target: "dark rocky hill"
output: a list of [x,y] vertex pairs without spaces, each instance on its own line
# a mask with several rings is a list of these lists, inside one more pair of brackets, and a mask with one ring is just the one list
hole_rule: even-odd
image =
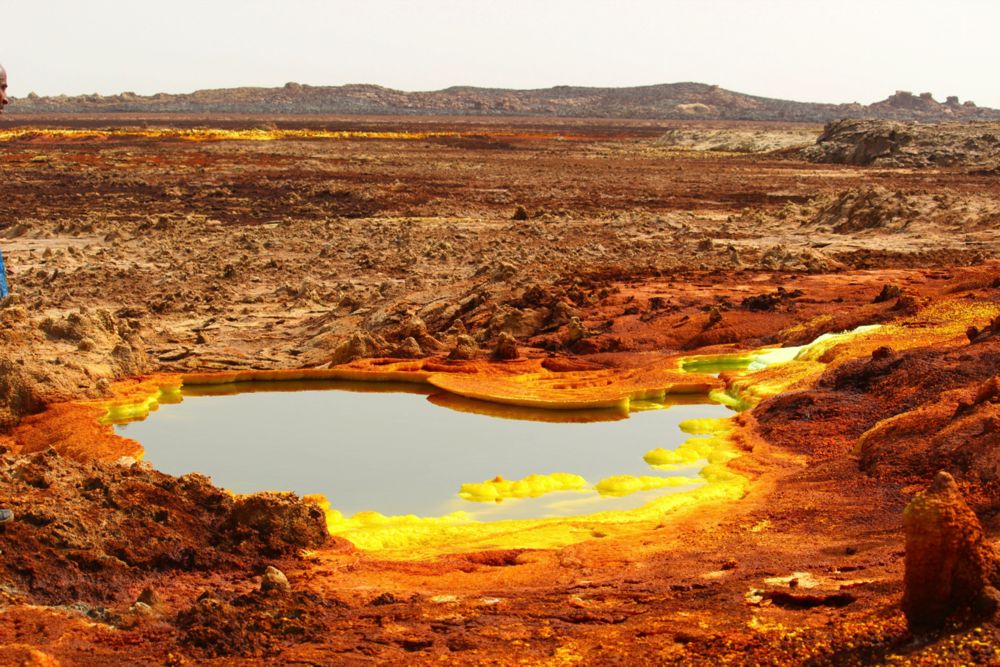
[[562,86],[533,90],[493,89],[469,87],[454,87],[432,92],[406,92],[373,85],[318,86],[290,83],[280,88],[243,88],[202,90],[191,93],[142,96],[127,92],[109,96],[94,95],[42,97],[32,94],[11,104],[8,111],[19,114],[86,113],[223,113],[246,114],[336,114],[536,116],[789,121],[824,122],[845,116],[899,120],[949,120],[1000,119],[1000,111],[983,108],[951,96],[941,104],[928,93],[917,95],[902,91],[872,105],[805,103],[747,95],[700,83],[680,83],[624,88],[601,88]]

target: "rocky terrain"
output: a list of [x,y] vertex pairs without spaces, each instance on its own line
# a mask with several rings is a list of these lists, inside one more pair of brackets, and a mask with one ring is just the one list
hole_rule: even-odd
[[815,126],[806,125],[796,126],[746,128],[734,127],[707,128],[703,125],[678,124],[678,127],[667,130],[655,143],[659,146],[681,150],[744,153],[764,153],[809,146],[815,143],[817,134]]
[[[863,163],[805,160],[800,145],[822,134],[798,125],[428,118],[276,119],[268,126],[231,119],[98,117],[21,119],[0,126],[0,241],[15,293],[0,304],[0,503],[18,518],[0,527],[0,664],[487,664],[627,661],[631,664],[992,664],[1000,658],[996,556],[1000,511],[997,369],[1000,365],[1000,183],[980,167],[985,140],[935,144],[953,159]],[[298,369],[443,369],[468,383],[512,373],[521,365],[571,379],[598,373],[604,385],[672,355],[745,351],[767,345],[797,345],[863,325],[882,325],[877,333],[828,349],[816,359],[756,375],[722,372],[719,381],[753,399],[735,421],[729,470],[748,480],[743,499],[707,501],[628,529],[581,523],[589,538],[552,548],[445,547],[399,560],[325,534],[320,507],[290,495],[266,493],[234,498],[197,473],[174,478],[142,459],[138,443],[110,439],[91,401],[126,395],[165,373]],[[840,135],[833,124],[816,148]]]
[[280,88],[248,88],[203,90],[188,94],[137,95],[129,92],[108,96],[94,95],[41,97],[32,93],[11,105],[11,114],[93,113],[279,114],[290,115],[315,114],[449,115],[478,116],[545,116],[591,118],[632,118],[821,122],[847,117],[926,121],[1000,119],[1000,111],[978,107],[971,101],[960,102],[954,95],[938,103],[929,92],[915,95],[901,90],[882,101],[868,105],[795,102],[748,95],[701,83],[677,83],[625,88],[601,88],[566,86],[533,90],[493,89],[470,87],[454,87],[432,92],[407,92],[371,85],[313,86],[291,82]]
[[803,156],[813,161],[846,164],[906,167],[960,166],[983,173],[1000,173],[1000,124],[987,122],[927,124],[852,119],[838,121],[828,124],[815,144],[802,151]]

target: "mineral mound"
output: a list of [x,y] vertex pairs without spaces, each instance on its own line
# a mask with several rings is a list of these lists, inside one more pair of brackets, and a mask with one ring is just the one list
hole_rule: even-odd
[[903,607],[911,627],[917,629],[938,627],[948,616],[971,606],[977,606],[994,612],[998,592],[991,586],[1000,580],[997,558],[991,546],[985,541],[979,521],[963,500],[954,479],[947,472],[940,472],[926,492],[919,495],[909,504],[904,515],[904,528],[906,535],[906,567],[904,580],[905,588]]

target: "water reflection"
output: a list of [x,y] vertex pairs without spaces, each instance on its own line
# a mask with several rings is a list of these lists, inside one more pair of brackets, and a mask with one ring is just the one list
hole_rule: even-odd
[[643,461],[642,454],[656,447],[673,448],[689,437],[677,428],[681,420],[731,415],[723,406],[706,404],[706,397],[683,397],[669,406],[646,405],[645,410],[628,414],[616,410],[552,411],[505,406],[438,393],[424,385],[309,381],[187,386],[182,404],[163,408],[146,420],[117,426],[121,433],[142,442],[148,460],[160,470],[178,475],[196,471],[211,476],[216,484],[242,494],[268,489],[324,494],[345,516],[368,509],[388,515],[438,516],[461,510],[480,520],[566,516],[637,507],[658,496],[691,487],[679,487],[640,492],[622,497],[603,497],[592,490],[554,492],[538,498],[507,499],[499,503],[472,503],[456,496],[463,483],[485,481],[499,475],[512,481],[532,474],[571,473],[583,476],[591,486],[611,475],[696,475],[698,464],[667,473],[653,470]]

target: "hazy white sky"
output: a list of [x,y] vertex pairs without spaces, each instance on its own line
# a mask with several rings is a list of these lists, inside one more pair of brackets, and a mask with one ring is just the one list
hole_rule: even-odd
[[933,92],[939,101],[952,94],[1000,109],[1000,58],[996,35],[1000,20],[999,0],[495,0],[0,0],[0,62],[9,70],[11,95],[44,94],[189,92],[201,88],[281,85],[290,80],[316,85],[372,83],[408,90],[432,90],[454,85],[531,88],[559,85],[626,86],[694,80],[752,94],[806,101],[873,102],[899,89]]

